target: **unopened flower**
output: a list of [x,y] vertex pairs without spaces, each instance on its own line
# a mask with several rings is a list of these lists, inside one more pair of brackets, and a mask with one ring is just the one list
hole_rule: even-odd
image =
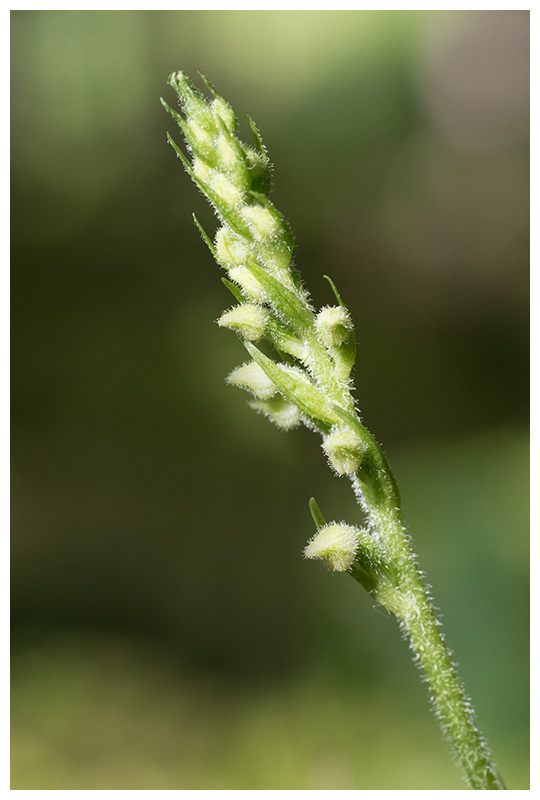
[[270,239],[279,231],[279,218],[277,214],[269,209],[261,206],[248,206],[243,209],[242,214],[256,240],[265,240]]
[[302,420],[301,414],[297,406],[285,398],[281,395],[277,395],[267,400],[256,400],[250,401],[249,405],[255,410],[262,413],[279,428],[283,430],[289,430],[297,426]]
[[210,104],[210,108],[216,120],[221,120],[230,133],[234,133],[236,128],[237,122],[235,113],[233,109],[227,101],[220,97],[216,97]]
[[352,322],[346,309],[340,306],[324,307],[317,315],[315,323],[318,335],[322,343],[329,347],[340,345],[347,339],[352,328]]
[[267,400],[277,393],[277,388],[271,380],[254,360],[234,370],[227,378],[227,382],[245,389],[251,392],[255,397],[263,400]]
[[221,227],[217,232],[215,238],[215,243],[216,255],[220,263],[226,268],[230,268],[244,265],[249,253],[249,249],[244,239],[235,234],[227,227]]
[[218,326],[234,329],[242,335],[245,340],[252,341],[258,341],[264,334],[268,317],[268,312],[260,306],[250,303],[246,303],[235,307],[231,310],[224,313],[218,321]]
[[333,571],[342,572],[347,571],[354,562],[362,531],[354,526],[338,523],[331,523],[319,529],[317,533],[310,541],[304,550],[304,556],[309,559],[322,559]]
[[339,475],[348,475],[357,471],[363,458],[365,448],[364,444],[358,435],[348,428],[337,428],[324,439],[322,447],[329,459],[331,465]]
[[231,208],[236,208],[242,203],[244,195],[244,191],[243,187],[239,186],[237,182],[220,172],[214,171],[211,183],[211,188],[225,204]]
[[249,299],[258,302],[262,302],[268,298],[264,288],[258,280],[253,275],[250,270],[243,266],[239,266],[229,270],[229,278],[233,281],[241,288]]

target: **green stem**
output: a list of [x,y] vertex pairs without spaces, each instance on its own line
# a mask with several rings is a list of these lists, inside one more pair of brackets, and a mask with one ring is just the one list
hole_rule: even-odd
[[[366,572],[354,563],[351,574],[370,591],[377,601],[397,618],[423,671],[431,691],[431,699],[445,737],[450,743],[463,771],[469,787],[473,789],[502,789],[506,788],[494,765],[489,749],[476,723],[473,708],[461,682],[428,593],[414,560],[408,537],[401,520],[398,497],[394,490],[395,482],[382,452],[377,444],[375,453],[371,448],[372,459],[359,472],[353,481],[358,500],[368,515],[374,537],[384,544],[392,570],[387,575],[369,576],[372,585],[366,585]],[[381,507],[381,495],[386,501]]]

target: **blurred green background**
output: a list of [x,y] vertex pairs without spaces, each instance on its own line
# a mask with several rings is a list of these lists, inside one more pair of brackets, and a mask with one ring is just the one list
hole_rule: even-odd
[[181,141],[158,98],[175,99],[165,80],[172,70],[203,71],[235,107],[248,138],[247,113],[257,120],[275,167],[274,201],[295,230],[297,263],[318,306],[333,301],[323,274],[331,274],[353,314],[358,340],[357,393],[365,422],[383,444],[400,484],[406,518],[483,728],[510,789],[528,789],[528,63],[529,19],[526,11],[303,11],[12,11],[12,789],[460,789],[462,785],[429,707],[428,696],[393,620],[375,608],[356,582],[301,559],[301,550],[313,531],[306,502],[314,494],[327,518],[360,521],[349,485],[328,472],[317,438],[304,429],[284,435],[246,408],[246,398],[222,379],[246,357],[240,341],[212,324],[231,300],[191,220],[193,210],[210,232],[216,221],[166,143],[167,128]]

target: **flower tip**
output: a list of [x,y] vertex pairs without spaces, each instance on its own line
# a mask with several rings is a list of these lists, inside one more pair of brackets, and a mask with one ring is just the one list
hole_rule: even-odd
[[344,572],[350,569],[355,559],[361,532],[358,528],[342,523],[331,523],[321,528],[304,549],[304,558],[323,560],[331,570],[338,572]]
[[235,369],[227,378],[227,382],[231,384],[250,391],[255,397],[266,401],[276,394],[277,389],[271,380],[255,361],[251,362]]
[[250,407],[256,411],[263,414],[280,429],[286,431],[290,430],[298,426],[302,422],[302,417],[297,406],[279,394],[276,395],[267,400],[254,400],[249,403]]
[[170,86],[176,90],[183,85],[190,82],[185,74],[181,71],[176,72],[172,72],[168,77],[167,82]]
[[237,306],[223,314],[217,322],[220,327],[225,327],[235,330],[239,333],[248,341],[258,341],[264,335],[268,318],[268,312],[263,308],[255,304],[247,303]]
[[338,346],[346,341],[352,328],[352,323],[349,315],[346,309],[340,306],[322,308],[316,319],[316,329],[320,340],[328,347]]

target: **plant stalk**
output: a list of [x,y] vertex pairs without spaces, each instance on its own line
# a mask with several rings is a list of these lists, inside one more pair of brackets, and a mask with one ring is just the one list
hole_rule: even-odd
[[[228,277],[222,279],[238,304],[220,317],[218,324],[239,333],[252,360],[232,372],[227,380],[254,395],[250,405],[285,431],[301,423],[323,435],[322,447],[334,472],[351,477],[356,495],[368,518],[369,530],[334,522],[326,524],[313,498],[309,506],[318,532],[303,552],[307,558],[322,558],[334,571],[349,571],[380,605],[396,616],[424,672],[444,735],[451,743],[471,789],[505,789],[476,723],[472,706],[465,693],[418,568],[401,517],[399,490],[382,450],[370,432],[360,423],[349,380],[355,361],[356,347],[352,320],[332,280],[326,276],[338,304],[315,312],[292,264],[293,237],[286,222],[267,197],[270,189],[270,163],[259,133],[250,119],[255,147],[244,144],[236,135],[236,117],[232,108],[203,77],[212,99],[204,99],[181,71],[170,75],[169,82],[178,94],[184,116],[164,105],[181,127],[192,158],[191,162],[169,135],[168,139],[193,181],[212,204],[223,224],[212,241],[195,219],[205,243]],[[279,356],[275,362],[254,345],[265,337]]]
[[376,444],[375,460],[379,468],[373,473],[368,464],[359,470],[353,481],[356,496],[367,515],[373,538],[384,543],[391,556],[386,574],[377,576],[368,575],[356,560],[351,567],[351,573],[379,603],[395,616],[408,640],[431,691],[431,700],[444,736],[450,744],[470,789],[507,789],[496,768],[486,742],[476,723],[474,710],[461,682],[450,650],[443,635],[441,623],[436,616],[428,590],[416,565],[409,538],[401,519],[400,503],[395,482],[381,449]]

